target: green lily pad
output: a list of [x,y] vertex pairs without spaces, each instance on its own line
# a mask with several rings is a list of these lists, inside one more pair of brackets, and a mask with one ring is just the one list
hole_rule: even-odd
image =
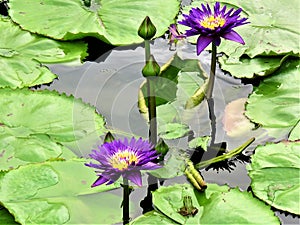
[[225,55],[223,55],[223,56],[219,58],[219,61],[223,70],[230,72],[231,75],[235,77],[242,78],[252,78],[256,76],[266,76],[271,74],[278,69],[289,55],[287,55],[283,57],[263,57],[263,56],[250,59],[249,57],[242,57],[238,60],[232,60]]
[[[67,146],[72,145],[78,145],[79,153],[84,144],[79,144],[86,139],[93,139],[93,142],[88,142],[89,145],[84,145],[89,151],[95,143],[99,136],[105,132],[103,117],[95,112],[94,108],[73,97],[68,97],[63,94],[61,95],[56,92],[46,91],[32,91],[25,89],[18,89],[14,90],[8,89],[0,89],[0,102],[1,106],[0,111],[0,170],[5,170],[19,166],[31,162],[40,162],[48,159],[60,157],[65,158],[71,158],[75,156]],[[78,151],[74,146],[73,151]]]
[[275,72],[272,76],[265,79],[261,83],[250,96],[248,100],[248,104],[246,106],[246,116],[256,123],[261,124],[264,128],[268,130],[270,136],[277,137],[282,137],[285,133],[289,133],[296,124],[298,123],[300,111],[299,102],[299,84],[300,80],[299,65],[299,60],[287,60],[278,71]]
[[83,165],[87,160],[79,159],[77,160],[58,162],[48,162],[44,163],[30,164],[8,172],[0,178],[0,201],[14,216],[16,221],[22,224],[87,224],[91,223],[95,224],[101,222],[106,224],[110,224],[120,222],[122,217],[121,210],[117,207],[121,202],[121,198],[106,192],[117,187],[114,185],[104,185],[93,188],[90,187],[97,177],[92,169]]
[[[153,193],[153,201],[155,206],[165,215],[180,224],[261,224],[279,224],[279,220],[274,214],[272,210],[262,202],[252,196],[252,194],[248,192],[242,192],[237,188],[231,189],[227,186],[219,186],[215,184],[208,184],[208,187],[205,192],[197,192],[191,185],[185,184],[179,184],[166,187],[161,187]],[[190,196],[192,200],[192,205],[198,209],[198,213],[193,216],[183,216],[178,212],[181,207],[183,207],[183,196]]]
[[143,215],[138,217],[128,224],[133,225],[143,225],[147,224],[171,225],[176,224],[176,223],[162,214],[156,211],[151,211],[144,214]]
[[18,1],[10,0],[9,5],[10,9],[9,14],[14,21],[19,24],[24,29],[57,39],[61,39],[65,40],[76,39],[88,36],[95,36],[106,42],[116,45],[122,45],[141,42],[143,41],[137,34],[138,28],[146,16],[148,15],[157,29],[156,37],[164,34],[168,27],[174,20],[179,10],[179,0],[167,0],[163,1],[155,0],[150,1],[136,0],[106,0],[84,1],[92,3],[91,5],[85,4],[83,0],[57,0],[54,2],[51,0],[45,0],[38,2],[34,0],[22,1]]
[[250,178],[252,179],[251,186],[254,193],[257,197],[278,209],[290,212],[295,214],[300,215],[300,208],[299,204],[300,192],[300,176],[299,178],[300,168],[299,164],[300,156],[300,142],[283,142],[281,143],[271,143],[264,146],[260,146],[256,148],[255,153],[252,157],[252,163],[247,166]]
[[189,130],[189,128],[188,126],[184,124],[174,123],[167,123],[167,124],[159,126],[158,129],[158,133],[161,138],[166,139],[174,139],[182,137],[188,134]]
[[[289,1],[288,5],[284,0],[279,0],[275,2],[271,0],[259,1],[222,0],[220,1],[221,5],[226,5],[230,8],[242,8],[243,10],[242,17],[247,17],[250,23],[233,29],[240,34],[246,43],[245,45],[223,39],[218,51],[223,52],[232,58],[237,59],[244,54],[252,58],[258,55],[284,55],[289,53],[296,55],[300,52],[299,39],[299,14],[298,1],[296,0]],[[183,10],[183,14],[188,14],[191,7],[201,7],[201,3],[207,4],[207,2],[212,5],[217,1],[213,0],[203,1],[201,0],[196,0],[192,2],[191,6],[186,6]],[[182,31],[188,28],[181,25],[178,27]],[[195,37],[190,41],[195,42]]]
[[211,138],[210,136],[202,136],[204,137],[199,137],[195,138],[190,141],[189,142],[188,144],[189,148],[195,148],[200,147],[205,151],[207,151],[207,147],[209,142]]
[[9,19],[0,16],[0,33],[1,37],[0,50],[0,87],[9,87],[13,88],[28,87],[51,82],[57,77],[44,66],[40,64],[42,63],[80,62],[80,60],[86,56],[87,45],[82,42],[69,43],[65,42],[60,42],[38,36],[22,30]]
[[289,140],[291,141],[295,141],[300,139],[300,119],[297,124],[292,130],[289,135]]

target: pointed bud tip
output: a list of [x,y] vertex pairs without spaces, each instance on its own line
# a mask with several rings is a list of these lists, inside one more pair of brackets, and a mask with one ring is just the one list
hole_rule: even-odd
[[145,40],[149,40],[155,36],[156,32],[156,28],[148,16],[147,15],[141,24],[138,30],[138,35],[144,39]]

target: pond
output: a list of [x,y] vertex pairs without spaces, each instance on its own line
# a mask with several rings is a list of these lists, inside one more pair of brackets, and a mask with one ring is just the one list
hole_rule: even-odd
[[[122,224],[122,206],[126,209],[125,190],[130,191],[130,224],[299,224],[299,96],[299,51],[292,43],[290,48],[283,43],[278,49],[278,42],[262,35],[243,36],[247,45],[231,45],[223,39],[216,55],[218,59],[212,96],[214,107],[209,106],[205,96],[211,69],[213,52],[209,48],[197,55],[196,39],[184,39],[170,45],[164,22],[169,25],[170,21],[157,22],[157,30],[162,34],[150,41],[150,50],[160,68],[159,76],[152,78],[145,78],[142,71],[145,66],[145,44],[131,44],[137,40],[130,24],[124,24],[122,33],[109,22],[116,19],[111,11],[125,13],[109,1],[77,1],[66,0],[65,5],[78,9],[79,3],[85,7],[91,3],[90,14],[100,10],[100,17],[110,29],[81,26],[85,29],[95,29],[86,37],[66,22],[69,32],[61,33],[60,27],[48,36],[69,41],[59,42],[21,30],[6,17],[1,17],[0,32],[4,38],[0,46],[0,57],[2,61],[0,76],[0,96],[2,108],[0,114],[0,224]],[[161,154],[148,162],[160,164],[161,168],[142,173],[142,187],[137,185],[139,179],[131,177],[129,185],[116,178],[112,185],[101,185],[91,188],[97,177],[93,169],[84,165],[90,162],[91,150],[96,149],[109,139],[108,132],[117,140],[127,138],[159,139],[156,149]],[[32,2],[33,7],[49,7],[52,15],[42,30],[25,18],[31,8],[11,0],[8,4],[11,9],[10,16],[28,30],[42,35],[57,18],[48,1],[40,1],[39,6]],[[242,4],[244,10],[243,15],[249,17],[252,29],[264,29],[269,20],[263,21],[255,11],[264,10],[264,4],[257,8],[253,5]],[[148,89],[149,82],[155,85],[156,117],[149,122],[149,115],[152,111]],[[181,11],[189,13],[189,5],[201,7],[202,1],[181,1]],[[299,34],[288,27],[283,29],[291,40],[300,39]],[[136,6],[125,0],[120,2],[119,8],[128,7],[129,15]],[[176,16],[176,4],[171,4],[165,14]],[[82,21],[90,19],[91,15],[79,10]],[[106,42],[117,43],[123,37],[122,46],[111,45],[98,40],[104,38]],[[224,1],[224,5],[237,7],[241,3]],[[29,17],[43,19],[36,9]],[[261,47],[255,43],[248,44],[251,38],[260,40]],[[278,26],[272,25],[270,31],[276,33]],[[152,2],[159,5],[178,1],[166,0],[166,3]],[[277,13],[268,8],[270,18]],[[89,53],[83,63],[78,62],[86,56],[85,50]],[[150,124],[158,123],[156,132]],[[157,14],[160,19],[165,17],[158,10]],[[135,148],[132,140],[128,151]],[[183,26],[178,24],[178,29],[184,33]],[[132,0],[137,5],[142,1]],[[113,146],[114,141],[105,146]],[[139,143],[146,149],[148,145]],[[83,39],[78,42],[72,39]],[[129,155],[133,161],[135,156]],[[88,43],[87,50],[84,42]]]

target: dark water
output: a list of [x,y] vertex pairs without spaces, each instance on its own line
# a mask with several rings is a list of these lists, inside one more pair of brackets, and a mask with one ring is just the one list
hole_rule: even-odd
[[[148,133],[148,127],[146,122],[139,112],[137,104],[138,95],[138,91],[144,79],[140,72],[144,65],[144,48],[139,45],[124,47],[117,47],[110,51],[104,53],[93,62],[85,62],[82,66],[74,67],[59,65],[49,65],[49,68],[55,73],[59,75],[59,79],[54,81],[50,87],[42,87],[73,95],[77,98],[82,98],[82,100],[95,106],[100,114],[106,118],[107,125],[123,132],[128,133],[132,133],[139,136],[147,137]],[[232,149],[240,145],[251,137],[256,137],[256,141],[243,153],[250,156],[256,145],[265,143],[267,141],[275,141],[262,129],[252,130],[244,134],[243,138],[228,137],[223,129],[222,120],[224,113],[225,106],[230,102],[239,98],[246,98],[251,93],[253,88],[251,84],[243,84],[240,79],[235,79],[218,69],[214,92],[213,94],[216,103],[215,112],[217,119],[217,131],[216,142],[227,141],[227,149]],[[232,171],[224,170],[207,170],[200,171],[207,183],[216,183],[222,185],[226,184],[232,187],[238,187],[242,190],[247,190],[250,184],[250,179],[247,174],[245,163],[239,161],[235,161],[235,167]],[[187,122],[196,136],[210,135],[210,124],[207,112],[207,106],[201,103],[194,111],[198,118],[193,117]],[[157,39],[151,46],[152,53],[159,64],[162,65],[169,61],[175,51],[169,51],[166,39]],[[209,74],[210,60],[210,54],[206,52],[197,57],[195,53],[195,46],[187,44],[178,48],[178,53],[183,59],[188,58],[198,58],[205,72]],[[136,203],[136,213],[132,217],[134,218],[142,214],[142,210],[139,206],[140,201],[146,196],[146,187],[134,190],[131,195],[130,199]],[[276,215],[280,217],[282,224],[299,224],[299,219],[276,211]],[[186,149],[187,143],[187,137],[172,141],[169,144]],[[186,178],[184,176],[171,179],[166,181],[164,185],[170,185],[176,183],[183,183],[187,182]],[[90,149],[85,149],[80,151],[84,156],[89,153]],[[121,189],[112,191],[112,192],[121,196]],[[144,176],[144,184],[147,183]]]

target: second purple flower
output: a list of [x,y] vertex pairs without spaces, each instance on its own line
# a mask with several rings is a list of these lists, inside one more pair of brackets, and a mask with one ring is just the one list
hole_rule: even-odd
[[97,161],[97,163],[87,163],[84,165],[95,168],[97,173],[98,179],[91,185],[94,187],[100,185],[104,183],[111,184],[115,182],[121,176],[131,181],[137,185],[142,187],[142,181],[141,174],[140,170],[152,170],[157,169],[162,167],[156,163],[150,162],[158,158],[156,151],[151,144],[147,141],[141,139],[141,138],[137,140],[133,138],[129,141],[125,137],[124,141],[119,140],[115,140],[111,142],[98,146],[98,150],[92,150],[92,154],[89,155],[91,158]]

